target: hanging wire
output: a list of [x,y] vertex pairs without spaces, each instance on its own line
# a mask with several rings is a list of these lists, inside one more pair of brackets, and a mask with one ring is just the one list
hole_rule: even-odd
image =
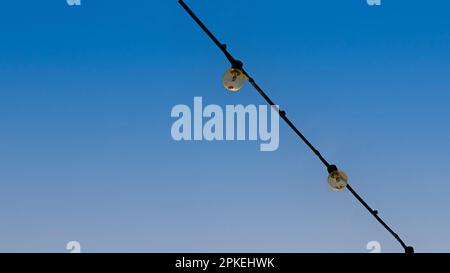
[[[230,63],[232,67],[241,70],[248,79],[249,82],[264,99],[268,104],[272,106],[286,123],[312,151],[317,156],[327,169],[328,173],[331,173],[339,169],[335,165],[331,165],[300,131],[288,118],[285,111],[281,110],[269,97],[249,74],[244,70],[242,61],[237,60],[228,52],[226,44],[222,44],[210,31],[188,6],[183,0],[178,0],[179,3],[184,9],[217,46],[223,53]],[[351,193],[370,213],[401,245],[406,253],[410,254],[415,252],[413,246],[407,246],[397,233],[394,232],[379,216],[377,210],[373,210],[353,188],[348,183],[347,188]]]

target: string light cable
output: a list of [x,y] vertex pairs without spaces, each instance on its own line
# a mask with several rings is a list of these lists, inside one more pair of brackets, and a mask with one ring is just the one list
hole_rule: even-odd
[[227,70],[223,76],[222,80],[225,88],[231,91],[235,92],[241,89],[247,80],[271,107],[273,107],[282,119],[309,148],[319,159],[323,164],[325,166],[328,173],[328,183],[331,189],[335,191],[339,191],[347,189],[388,232],[397,240],[404,249],[405,253],[410,254],[414,253],[414,248],[405,244],[405,243],[395,231],[381,219],[377,210],[372,209],[356,191],[349,185],[347,175],[334,164],[330,164],[302,133],[291,121],[287,116],[286,112],[277,106],[256,82],[244,68],[243,62],[234,58],[227,49],[227,45],[220,42],[190,8],[183,0],[177,0],[178,2],[190,16],[207,35],[222,52],[230,63],[231,64],[231,68]]

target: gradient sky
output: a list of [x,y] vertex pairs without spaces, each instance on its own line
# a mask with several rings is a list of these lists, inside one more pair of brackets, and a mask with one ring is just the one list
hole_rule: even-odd
[[[367,241],[380,241],[383,252],[401,252],[400,246],[347,191],[336,193],[328,190],[324,167],[284,124],[280,124],[280,148],[277,152],[262,153],[257,142],[174,142],[170,135],[172,107],[177,104],[192,105],[194,96],[202,96],[205,104],[264,104],[262,98],[248,85],[238,93],[226,92],[221,85],[220,76],[229,67],[226,60],[175,1],[136,0],[128,1],[82,0],[82,7],[69,7],[64,0],[29,1],[2,1],[0,12],[0,252],[66,252],[66,242],[78,240],[85,252],[366,252]],[[450,148],[450,36],[449,1],[383,0],[381,8],[368,6],[364,0],[276,1],[213,1],[188,0],[189,4],[233,54],[244,61],[247,69],[329,160],[346,171],[352,185],[406,241],[420,252],[450,252],[450,183],[448,171]]]

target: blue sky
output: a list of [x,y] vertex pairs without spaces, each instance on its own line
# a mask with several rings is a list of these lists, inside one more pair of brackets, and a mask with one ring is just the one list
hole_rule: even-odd
[[[280,124],[280,146],[277,152],[261,153],[256,142],[174,142],[170,136],[172,107],[179,103],[192,105],[194,96],[202,96],[205,104],[263,104],[264,100],[248,85],[237,94],[223,90],[220,79],[228,64],[226,60],[175,1],[118,1],[82,0],[81,7],[69,7],[64,1],[6,1],[0,6],[0,251],[65,252],[66,242],[78,240],[85,252],[192,252],[366,252],[367,241],[380,241],[383,252],[398,252],[402,249],[347,191],[336,193],[328,190],[325,171],[321,164],[284,124]],[[242,1],[228,2],[189,0],[189,4],[233,54],[244,61],[247,69],[329,160],[346,171],[352,185],[408,243],[423,252],[450,252],[450,204],[447,168],[450,151],[450,26],[448,1],[382,1],[382,7],[369,7],[364,0],[340,1]]]

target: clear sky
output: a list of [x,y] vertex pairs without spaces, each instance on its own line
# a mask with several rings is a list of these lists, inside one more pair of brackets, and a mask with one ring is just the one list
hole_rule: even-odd
[[[205,104],[264,104],[262,98],[248,85],[238,93],[228,92],[221,87],[221,76],[228,67],[227,61],[174,0],[142,0],[126,1],[82,0],[81,7],[69,7],[64,0],[29,1],[2,1],[0,11],[0,251],[65,252],[66,242],[80,241],[84,252],[192,252],[366,252],[367,241],[380,241],[383,252],[398,252],[402,250],[396,242],[347,191],[337,193],[329,191],[323,166],[284,124],[280,124],[280,146],[277,152],[262,153],[257,142],[174,142],[170,134],[172,107],[178,103],[192,105],[194,96],[202,96]],[[450,187],[448,170],[450,149],[450,36],[449,1],[383,0],[381,8],[368,6],[364,0],[214,1],[187,0],[187,2],[236,56],[244,61],[247,69],[329,160],[346,171],[352,185],[406,241],[419,251],[450,252]]]

